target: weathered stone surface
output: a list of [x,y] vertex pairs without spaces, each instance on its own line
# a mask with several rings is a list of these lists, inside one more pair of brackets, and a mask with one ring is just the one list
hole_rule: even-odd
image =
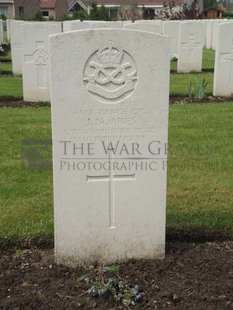
[[170,39],[158,35],[138,31],[111,29],[100,29],[72,32],[50,37],[51,67],[51,88],[54,164],[55,241],[55,250],[56,262],[74,266],[86,262],[101,260],[106,263],[133,258],[163,258],[165,253],[166,162],[166,149],[168,126],[169,73],[170,63]]

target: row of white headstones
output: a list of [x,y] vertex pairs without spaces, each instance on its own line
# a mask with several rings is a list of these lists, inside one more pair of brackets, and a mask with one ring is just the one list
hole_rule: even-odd
[[[168,128],[169,86],[171,51],[171,38],[161,35],[157,35],[151,30],[159,25],[131,24],[122,29],[122,24],[116,23],[112,24],[106,23],[104,28],[102,23],[78,22],[63,23],[63,28],[68,31],[61,33],[62,23],[33,23],[11,22],[11,30],[12,58],[18,57],[18,65],[22,64],[24,87],[24,97],[28,100],[51,100],[52,110],[53,162],[55,220],[55,252],[56,262],[74,266],[100,260],[105,264],[128,259],[164,258],[165,251],[167,154]],[[181,68],[181,58],[185,58],[186,64],[190,64],[193,50],[202,53],[203,39],[200,31],[204,29],[203,22],[185,22],[180,24],[179,64]],[[223,44],[219,62],[228,63],[230,51]],[[218,28],[224,27],[224,33],[232,45],[232,30],[232,24],[227,23]],[[80,31],[70,31],[77,23],[88,29]],[[224,77],[230,72],[227,65]],[[191,41],[191,47],[187,44]]]
[[[11,42],[13,74],[18,75],[23,74],[23,79],[24,101],[50,101],[49,80],[49,56],[48,39],[50,35],[62,32],[66,32],[85,29],[112,28],[141,30],[171,37],[171,58],[178,57],[178,64],[177,69],[178,73],[199,72],[202,70],[202,57],[203,47],[210,49],[216,49],[215,65],[214,84],[213,96],[230,96],[233,92],[232,88],[233,82],[233,70],[232,66],[233,56],[233,24],[227,20],[213,20],[181,21],[137,21],[133,23],[129,22],[94,22],[66,21],[62,23],[58,22],[36,22],[30,23],[19,21],[7,20],[8,37]],[[0,22],[0,29],[3,28]]]

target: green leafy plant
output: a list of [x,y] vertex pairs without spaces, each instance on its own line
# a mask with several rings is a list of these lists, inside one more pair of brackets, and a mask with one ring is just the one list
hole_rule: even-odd
[[27,252],[25,250],[17,249],[14,255],[13,254],[13,258],[19,258],[25,254]]
[[200,81],[197,79],[195,79],[195,83],[192,82],[192,80],[189,84],[188,89],[189,98],[196,98],[200,99],[204,97],[205,95],[205,91],[208,84],[209,83],[205,81],[205,78],[204,78]]

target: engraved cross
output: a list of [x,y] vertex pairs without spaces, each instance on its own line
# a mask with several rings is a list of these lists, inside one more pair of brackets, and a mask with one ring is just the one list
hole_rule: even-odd
[[194,55],[194,49],[197,47],[202,47],[202,43],[200,42],[195,42],[194,38],[194,34],[192,33],[190,33],[189,38],[187,43],[184,43],[180,44],[183,45],[181,46],[188,49],[188,63],[193,63]]
[[27,63],[32,63],[36,66],[37,74],[37,84],[39,88],[46,88],[46,73],[47,69],[46,69],[48,61],[48,55],[46,51],[44,49],[44,42],[42,42],[38,41],[36,44],[37,48],[36,49],[32,54],[24,56],[24,61]]
[[109,174],[107,175],[91,176],[87,175],[87,182],[96,182],[107,181],[109,184],[109,224],[108,228],[116,228],[115,211],[115,188],[114,183],[117,181],[136,181],[135,174],[136,173],[131,174],[121,175],[115,175],[113,170],[112,169],[113,158],[111,156],[109,151]]

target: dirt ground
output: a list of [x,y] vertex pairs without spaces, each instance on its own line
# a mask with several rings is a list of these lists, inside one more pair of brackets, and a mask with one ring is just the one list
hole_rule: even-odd
[[67,267],[54,265],[53,258],[53,250],[38,248],[19,250],[14,249],[0,250],[0,310],[23,309],[102,309],[108,310],[123,309],[148,309],[217,310],[228,310],[233,309],[233,240],[223,242],[213,242],[197,244],[191,243],[167,243],[166,257],[163,261],[149,260],[132,260],[126,263],[119,264],[120,269],[117,277],[133,286],[138,285],[142,298],[135,306],[125,306],[114,300],[112,296],[103,296],[93,297],[87,292],[90,285],[80,279],[89,271],[88,266],[82,268],[72,269]]

